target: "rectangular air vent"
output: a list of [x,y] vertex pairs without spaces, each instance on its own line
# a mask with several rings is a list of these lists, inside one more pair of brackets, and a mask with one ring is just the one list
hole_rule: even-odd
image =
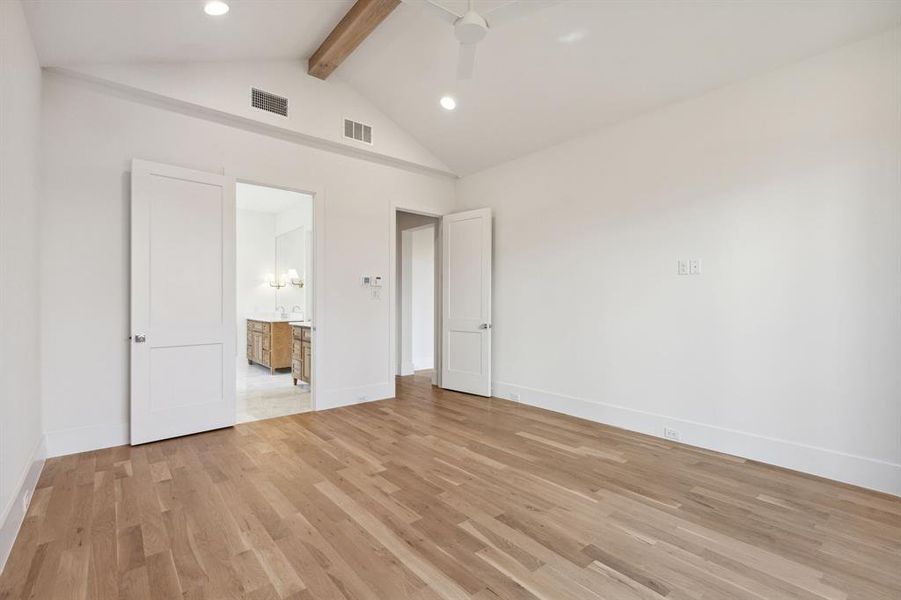
[[251,101],[252,107],[287,117],[288,113],[288,99],[256,88],[252,88]]
[[344,137],[368,144],[372,144],[372,127],[349,119],[344,119]]

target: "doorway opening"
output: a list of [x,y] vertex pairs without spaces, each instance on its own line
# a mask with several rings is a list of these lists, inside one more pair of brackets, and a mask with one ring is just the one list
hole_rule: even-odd
[[439,221],[437,217],[406,212],[398,210],[396,214],[396,270],[396,305],[397,309],[395,374],[405,376],[416,374],[427,376],[435,383],[434,370],[436,364],[437,346],[438,293],[437,266]]
[[236,186],[236,309],[237,329],[236,376],[236,422],[246,422],[311,411],[313,291],[313,196],[306,193],[254,184],[238,182]]

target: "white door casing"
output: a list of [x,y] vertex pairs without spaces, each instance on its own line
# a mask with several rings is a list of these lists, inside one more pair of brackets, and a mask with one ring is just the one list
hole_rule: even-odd
[[131,445],[234,425],[235,419],[235,180],[229,177],[135,159],[132,164],[131,219]]
[[490,209],[477,209],[442,217],[442,326],[441,387],[448,389],[485,396],[491,396],[491,345],[492,217]]

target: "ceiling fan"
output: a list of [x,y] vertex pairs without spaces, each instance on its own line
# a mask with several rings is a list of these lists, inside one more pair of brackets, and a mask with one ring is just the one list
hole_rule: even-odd
[[458,79],[471,79],[474,69],[476,45],[493,29],[507,22],[539,9],[556,3],[561,0],[513,0],[480,15],[474,8],[474,0],[469,0],[467,13],[459,15],[432,0],[401,0],[407,4],[420,7],[436,18],[453,25],[455,36],[460,44],[457,74]]

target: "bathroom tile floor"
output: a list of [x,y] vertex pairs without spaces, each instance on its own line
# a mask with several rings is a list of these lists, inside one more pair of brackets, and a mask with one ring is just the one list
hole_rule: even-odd
[[237,422],[241,423],[290,415],[305,412],[311,410],[311,398],[309,385],[301,382],[294,386],[290,369],[277,370],[273,376],[268,368],[258,365],[249,365],[243,357],[238,359],[236,367],[237,389],[236,394]]

